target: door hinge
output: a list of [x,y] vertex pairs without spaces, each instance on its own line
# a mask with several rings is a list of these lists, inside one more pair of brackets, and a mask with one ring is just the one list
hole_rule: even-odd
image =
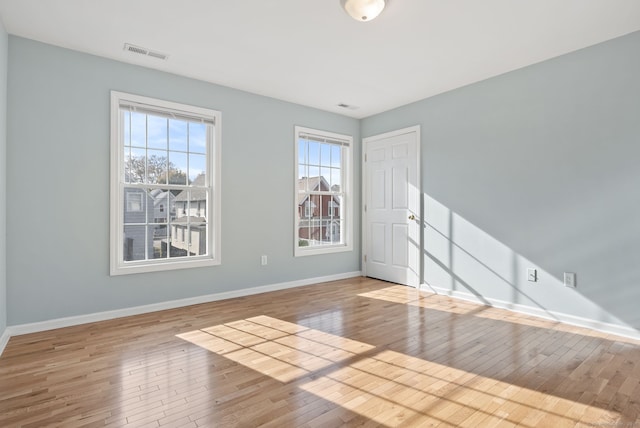
[[367,206],[365,203],[364,207],[364,211],[366,214],[367,210]]
[[367,155],[365,152],[364,159],[366,163],[367,161]]
[[365,264],[367,261],[367,257],[368,256],[364,255],[364,260]]

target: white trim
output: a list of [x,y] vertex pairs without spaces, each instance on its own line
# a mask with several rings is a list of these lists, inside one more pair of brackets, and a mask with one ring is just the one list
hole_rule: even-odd
[[[12,326],[8,326],[0,338],[0,357],[9,340],[13,336],[40,332],[55,329],[135,315],[234,298],[316,284],[324,282],[353,278],[364,275],[359,271],[273,284],[201,296],[115,310],[83,315],[61,318],[45,321]],[[547,311],[524,305],[515,304],[495,299],[485,298],[489,305],[472,294],[432,286],[423,282],[421,288],[426,287],[436,294],[449,296],[455,298],[550,320],[624,337],[640,340],[640,332],[630,327],[602,322],[551,311]]]
[[11,334],[9,330],[8,326],[0,337],[0,356],[1,356],[11,336]]
[[[363,137],[362,144],[361,175],[361,195],[362,199],[361,206],[362,217],[361,230],[361,246],[362,250],[361,269],[365,277],[366,275],[366,263],[365,259],[367,247],[367,212],[365,208],[366,204],[367,189],[366,184],[366,165],[367,143],[378,140],[390,138],[414,132],[416,133],[416,156],[417,178],[419,185],[419,198],[418,205],[421,211],[419,214],[421,227],[424,225],[422,221],[424,215],[422,201],[422,180],[421,165],[422,161],[421,154],[421,124],[364,138]],[[423,226],[419,236],[419,265],[421,265],[418,282],[422,281],[423,275],[422,268],[423,264],[421,255],[424,251],[423,244]],[[418,289],[421,284],[418,283]]]
[[352,278],[362,276],[360,271],[345,273],[272,284],[224,292],[152,304],[90,314],[67,317],[32,323],[9,326],[2,337],[7,336],[7,340],[12,336],[33,333],[72,326],[130,316],[165,310],[228,299],[310,285],[326,282]]
[[514,312],[554,321],[561,323],[585,328],[601,332],[625,337],[637,340],[640,340],[640,331],[628,326],[608,323],[558,312],[543,309],[526,305],[517,304],[497,299],[490,298],[483,296],[482,300],[471,293],[459,291],[438,287],[423,283],[421,287],[426,287],[436,294],[449,296],[454,298],[501,309],[505,309]]
[[[111,91],[111,125],[110,148],[111,152],[110,179],[110,275],[116,275],[151,272],[210,266],[221,264],[221,112],[215,110],[115,91]],[[121,177],[125,174],[122,170],[123,160],[123,149],[121,134],[121,120],[120,107],[123,102],[152,106],[162,110],[175,111],[211,120],[207,124],[212,127],[213,133],[207,132],[207,180],[208,204],[212,204],[211,209],[207,209],[207,222],[209,226],[207,237],[208,255],[182,258],[176,260],[167,259],[155,260],[150,259],[125,263],[123,259],[123,206],[128,202],[123,200]],[[178,188],[171,185],[161,185],[157,187]]]
[[[352,197],[354,193],[353,180],[354,161],[353,136],[340,134],[298,126],[294,126],[294,198],[293,202],[294,214],[293,228],[294,232],[294,257],[307,256],[352,251],[354,247],[353,243],[354,211]],[[299,213],[298,199],[299,191],[298,187],[299,173],[298,169],[299,163],[299,140],[302,134],[312,135],[320,138],[324,137],[328,143],[338,143],[343,142],[342,146],[347,155],[343,155],[341,168],[343,183],[341,191],[343,195],[341,225],[341,232],[342,244],[326,245],[311,247],[299,247],[299,225],[300,215],[306,214],[306,212]]]

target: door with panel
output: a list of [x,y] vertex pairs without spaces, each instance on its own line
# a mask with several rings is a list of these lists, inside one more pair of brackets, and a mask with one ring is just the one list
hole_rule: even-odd
[[421,246],[420,215],[419,126],[363,139],[364,163],[364,218],[363,227],[364,271],[367,276],[416,287],[420,284],[420,250]]

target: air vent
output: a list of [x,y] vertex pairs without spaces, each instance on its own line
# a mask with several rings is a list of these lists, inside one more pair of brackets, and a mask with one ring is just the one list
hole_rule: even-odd
[[337,104],[338,107],[347,109],[352,110],[356,110],[360,107],[353,105],[351,105],[343,103],[341,103]]
[[149,49],[125,43],[124,50],[133,53],[137,54],[151,57],[163,60],[168,60],[168,55],[157,51],[153,51]]

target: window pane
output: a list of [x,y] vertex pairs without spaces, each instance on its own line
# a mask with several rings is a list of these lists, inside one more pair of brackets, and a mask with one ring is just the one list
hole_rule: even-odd
[[169,257],[173,258],[180,257],[187,257],[187,252],[186,250],[187,246],[184,241],[185,237],[185,231],[187,227],[186,222],[181,221],[177,221],[174,223],[172,223],[169,231],[171,240],[170,239]]
[[129,175],[129,172],[131,168],[131,148],[126,146],[125,146],[123,150],[123,159],[124,167],[122,171],[122,175],[120,178],[120,180],[128,183],[131,182]]
[[309,148],[309,164],[312,165],[319,165],[320,163],[320,144],[316,142],[310,140],[308,144]]
[[298,143],[298,163],[300,164],[304,164],[308,162],[307,158],[308,156],[307,140],[300,139]]
[[151,184],[167,184],[167,160],[166,151],[154,150],[147,150],[147,174],[145,182]]
[[166,118],[151,115],[147,115],[147,147],[152,148],[162,149],[166,150],[168,146],[168,137],[167,133],[168,121]]
[[[308,167],[306,164],[302,164],[298,166],[298,178],[301,179],[308,177]],[[300,184],[305,184],[299,189],[302,190],[306,190],[306,181]]]
[[333,145],[325,144],[321,144],[321,153],[320,164],[323,166],[330,166],[331,158],[331,146]]
[[307,219],[304,219],[300,221],[298,231],[298,246],[301,247],[308,247],[309,245],[309,223]]
[[187,217],[189,219],[180,220],[185,222],[188,221],[194,222],[195,221],[202,222],[206,221],[208,204],[208,195],[207,190],[195,188],[196,189],[186,189],[179,193],[175,198],[177,209],[176,219]]
[[125,174],[126,182],[133,183],[140,183],[144,182],[146,166],[146,151],[143,149],[137,149],[133,148],[135,149],[131,149],[131,155],[129,159],[129,163],[125,164]]
[[207,125],[198,123],[193,123],[191,122],[188,124],[189,128],[189,151],[193,153],[193,152],[205,154],[206,152],[206,131]]
[[146,193],[144,190],[136,188],[124,188],[124,199],[125,203],[123,208],[124,210],[124,224],[139,223],[146,223]]
[[188,151],[187,142],[187,122],[183,121],[169,119],[169,150],[176,151]]
[[341,244],[341,229],[342,221],[334,219],[329,222],[326,231],[326,237],[329,244]]
[[331,168],[330,174],[331,174],[330,180],[331,188],[332,191],[338,192],[342,190],[341,175],[341,170],[336,168]]
[[333,145],[331,149],[331,166],[334,167],[341,167],[342,152],[342,148],[336,145]]
[[204,223],[190,223],[189,232],[189,256],[207,255],[207,242],[206,238],[207,234],[207,225]]
[[131,145],[137,147],[142,148],[146,148],[146,115],[134,112],[131,112],[131,123],[130,121],[131,129]]
[[339,198],[333,197],[330,203],[332,207],[329,212],[329,219],[330,217],[329,227],[327,231],[329,240],[332,244],[342,244],[342,237],[341,233],[342,227],[342,204]]
[[187,172],[187,154],[180,152],[169,152],[169,166],[170,170],[169,179],[169,184],[175,184],[184,185],[188,184],[186,170]]
[[175,199],[172,193],[166,189],[158,188],[149,190],[149,194],[150,198],[153,203],[152,210],[153,208],[153,213],[150,217],[153,223],[167,223],[169,216],[169,202],[170,198]]
[[151,242],[153,251],[149,253],[149,259],[162,259],[168,257],[167,244],[167,224],[163,225],[152,225],[148,226],[148,233],[147,237]]
[[329,191],[330,189],[330,185],[331,175],[330,170],[331,169],[322,167],[321,169],[320,167],[320,174],[323,180],[321,181],[321,185],[319,189],[317,190],[324,191]]
[[335,214],[334,205],[337,205],[333,196],[325,195],[327,196],[320,196],[319,230],[318,244],[321,245],[334,244],[335,227],[334,223],[336,219],[332,214]]
[[204,175],[206,171],[206,156],[197,154],[189,154],[189,172],[188,176],[191,183],[193,184],[200,175],[201,179],[196,184],[201,186],[206,184],[204,181],[205,177]]
[[146,226],[124,226],[124,236],[123,249],[124,261],[145,260],[146,242]]
[[125,146],[129,146],[131,145],[130,136],[131,138],[130,131],[130,125],[131,115],[129,111],[123,111],[123,145]]

